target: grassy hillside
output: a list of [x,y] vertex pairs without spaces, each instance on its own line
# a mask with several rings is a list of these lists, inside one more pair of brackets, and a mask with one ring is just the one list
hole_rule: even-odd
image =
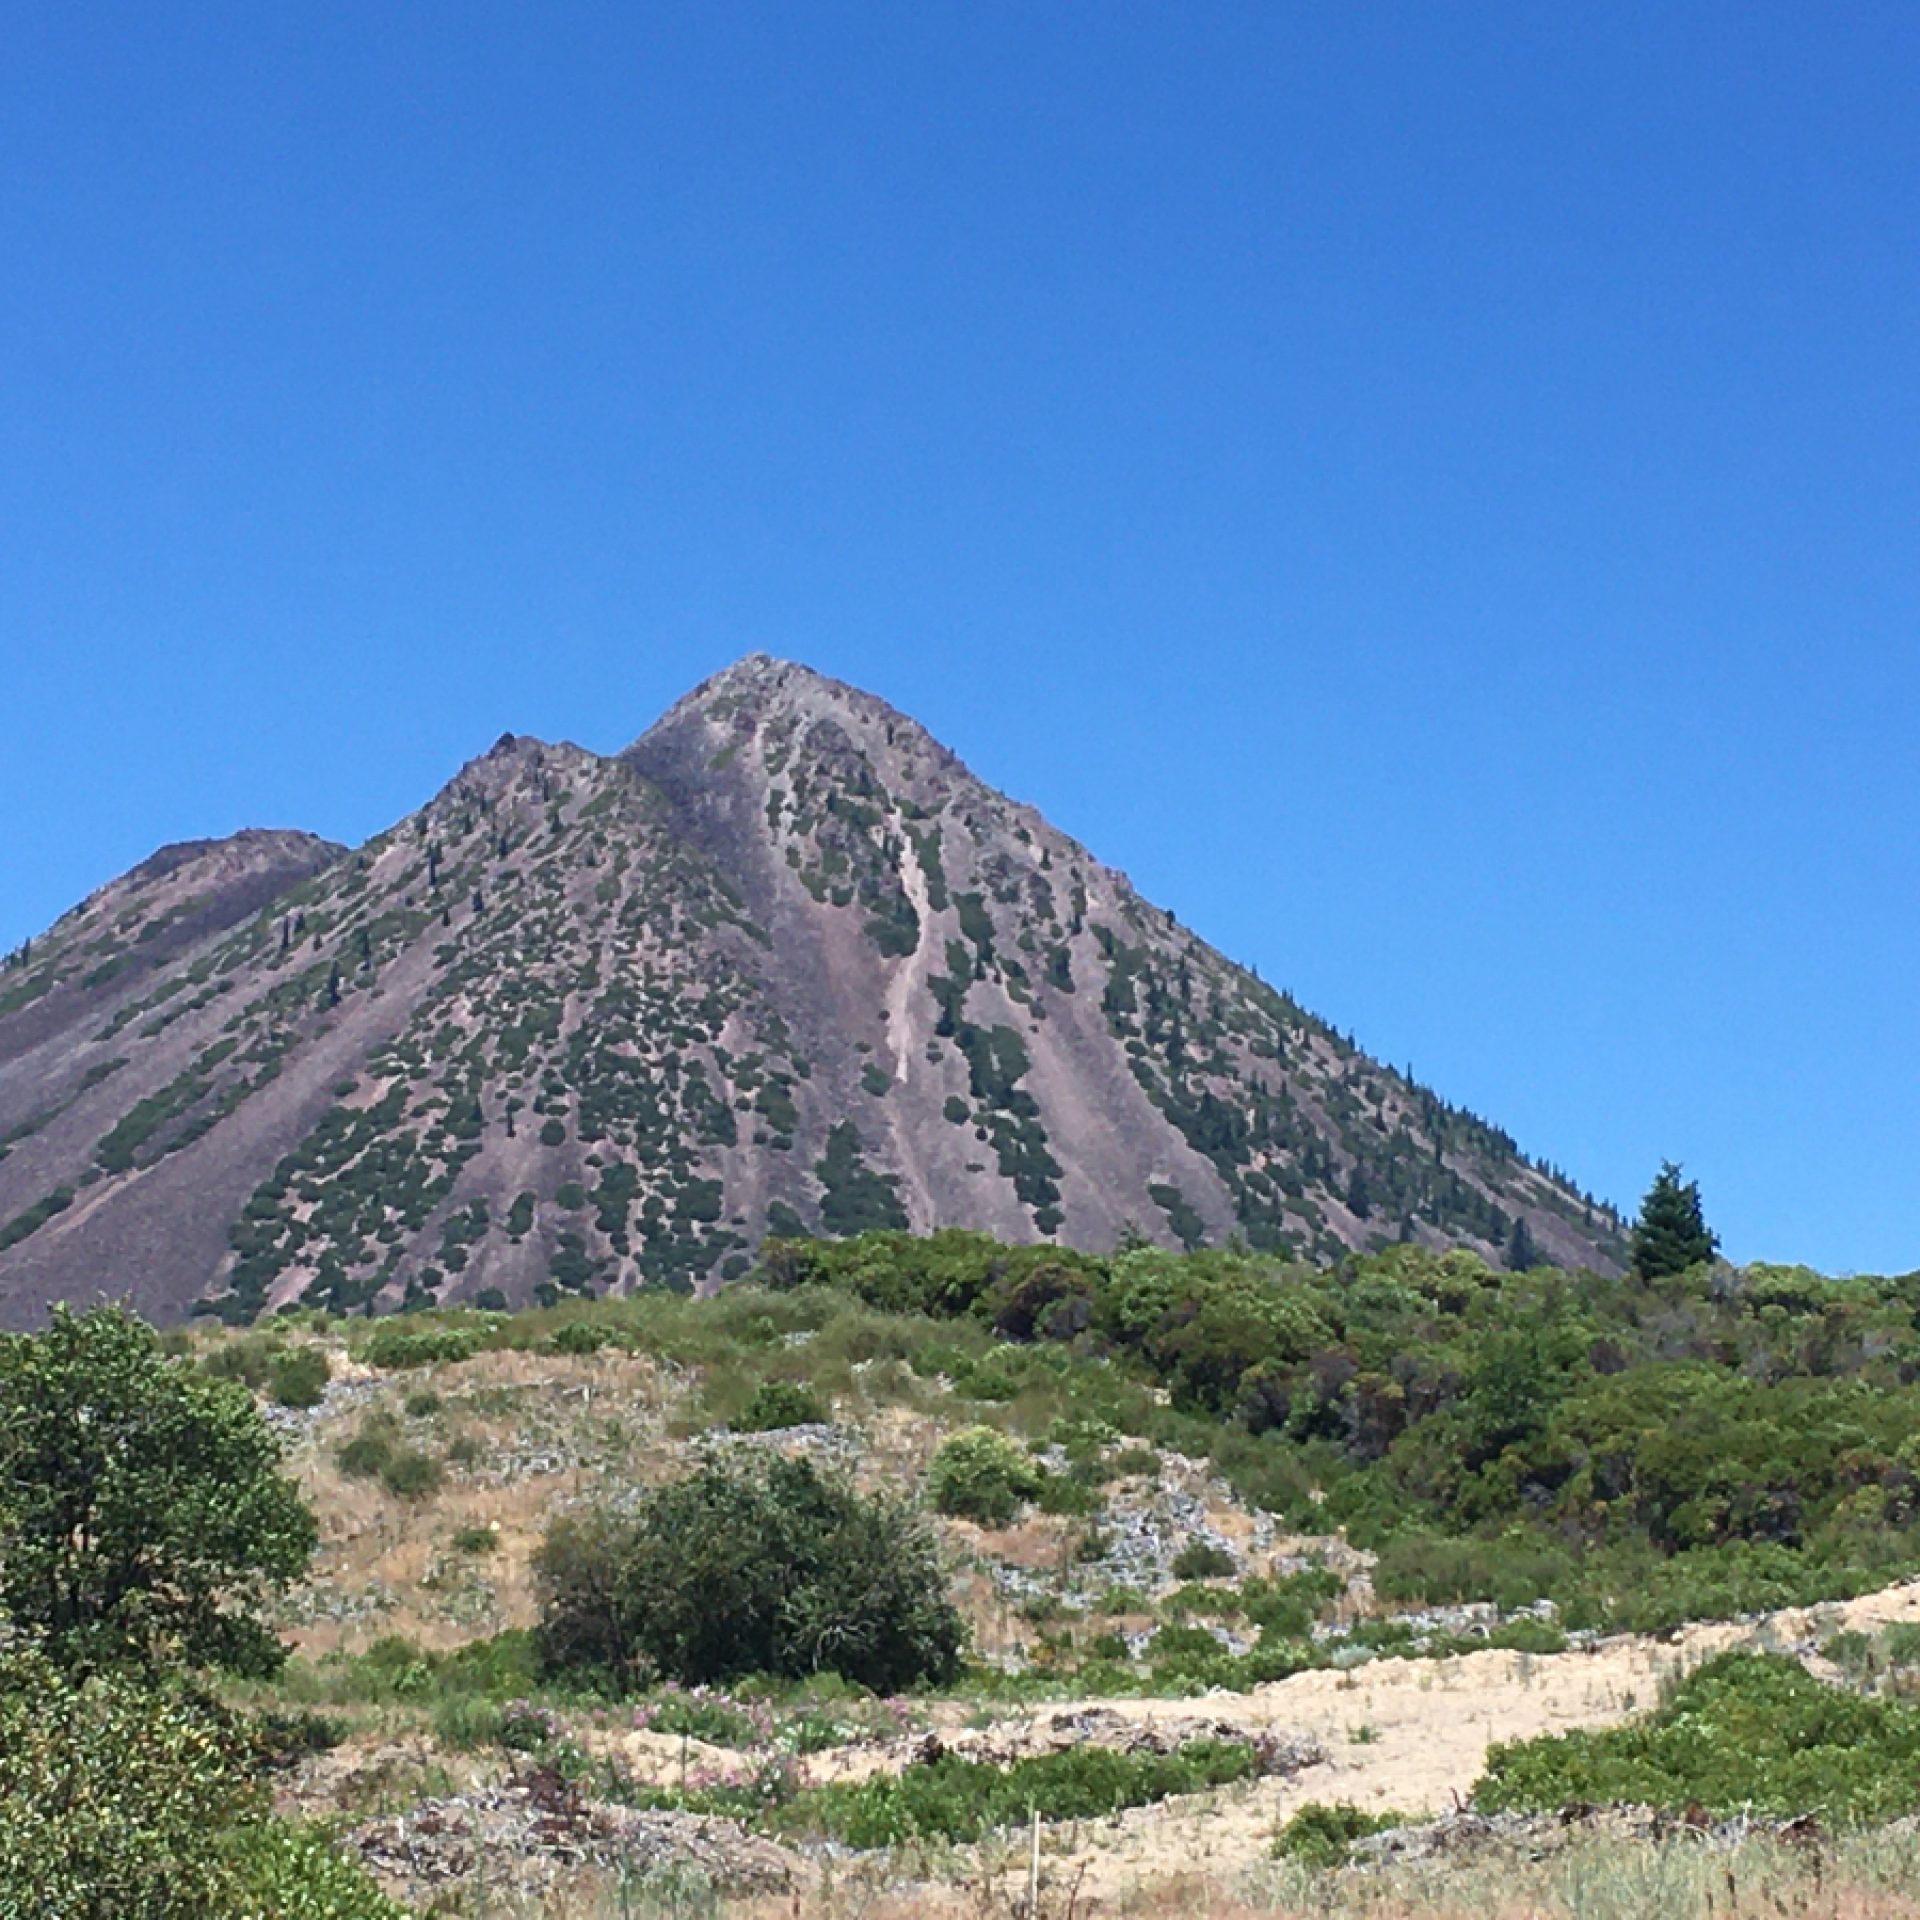
[[[273,1622],[295,1653],[274,1680],[228,1683],[227,1700],[261,1727],[280,1811],[320,1822],[415,1910],[488,1916],[708,1911],[720,1898],[829,1912],[931,1910],[969,1884],[979,1912],[1019,1909],[1029,1821],[1045,1829],[1044,1911],[1065,1914],[1083,1875],[1108,1896],[1197,1867],[1261,1911],[1332,1910],[1343,1875],[1412,1903],[1399,1849],[1440,1849],[1463,1890],[1499,1884],[1487,1849],[1572,1845],[1526,1809],[1615,1794],[1726,1812],[1873,1824],[1920,1811],[1920,1791],[1841,1752],[1848,1728],[1903,1754],[1920,1622],[1916,1515],[1920,1283],[1708,1266],[1657,1284],[1492,1269],[1470,1256],[1403,1248],[1312,1270],[1253,1255],[1134,1249],[1099,1258],[954,1234],[769,1243],[751,1275],[710,1300],[655,1293],[509,1313],[434,1310],[378,1319],[291,1311],[246,1331],[207,1322],[163,1336],[181,1364],[249,1385],[320,1520],[320,1552]],[[558,1520],[646,1512],[652,1491],[703,1467],[771,1457],[804,1461],[927,1516],[966,1640],[956,1680],[884,1699],[823,1671],[688,1687],[664,1672],[570,1666],[543,1635],[540,1549]],[[1688,1694],[1639,1727],[1692,1663],[1735,1649],[1786,1648],[1812,1665],[1717,1667],[1713,1723],[1770,1729],[1745,1770],[1690,1744]],[[1672,1913],[1762,1909],[1797,1880],[1752,1841],[1713,1886],[1678,1873]],[[1590,1829],[1567,1861],[1651,1874],[1668,1814]],[[1488,1810],[1459,1833],[1365,1836],[1472,1795]],[[861,1896],[820,1881],[822,1860],[847,1862]],[[1849,1840],[1857,1892],[1884,1868]],[[1701,1627],[1796,1603],[1816,1610]]]

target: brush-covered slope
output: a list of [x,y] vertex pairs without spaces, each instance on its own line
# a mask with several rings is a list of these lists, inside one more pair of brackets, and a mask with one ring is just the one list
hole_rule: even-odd
[[1214,952],[1042,819],[984,786],[918,726],[874,698],[759,655],[703,684],[617,759],[507,736],[419,812],[351,854],[303,836],[251,836],[163,853],[77,909],[0,976],[0,1315],[29,1321],[52,1300],[118,1292],[163,1317],[208,1300],[232,1318],[301,1299],[338,1308],[710,1282],[739,1271],[763,1234],[956,1224],[1098,1248],[1132,1231],[1164,1241],[1226,1238],[1315,1255],[1399,1237],[1606,1267],[1619,1256],[1618,1221],[1515,1153],[1511,1140],[1356,1052],[1322,1023]]

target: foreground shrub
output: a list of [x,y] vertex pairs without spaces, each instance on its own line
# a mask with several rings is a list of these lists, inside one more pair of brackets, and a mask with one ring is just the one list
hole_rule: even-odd
[[1721,1818],[1747,1810],[1772,1817],[1813,1813],[1837,1825],[1889,1820],[1920,1808],[1920,1711],[1899,1702],[1861,1696],[1816,1680],[1795,1661],[1778,1656],[1726,1654],[1709,1661],[1687,1678],[1663,1708],[1632,1726],[1494,1745],[1489,1751],[1486,1772],[1474,1791],[1474,1805],[1484,1811],[1553,1809],[1574,1801],[1629,1802],[1676,1809],[1696,1805]]
[[0,1612],[40,1640],[55,1663],[76,1668],[117,1665],[157,1668],[183,1661],[262,1671],[279,1664],[281,1649],[259,1620],[259,1608],[305,1569],[316,1539],[315,1520],[281,1467],[282,1448],[245,1387],[166,1357],[153,1330],[119,1309],[100,1308],[78,1316],[58,1307],[43,1334],[0,1336]]
[[916,1517],[895,1502],[863,1498],[845,1480],[823,1474],[808,1462],[774,1458],[752,1462],[709,1461],[690,1477],[647,1493],[635,1514],[568,1515],[555,1522],[535,1560],[541,1606],[539,1645],[549,1670],[597,1669],[628,1688],[657,1675],[695,1686],[755,1672],[794,1677],[827,1670],[883,1693],[953,1676],[963,1630],[948,1598],[933,1539]]
[[0,1913],[72,1915],[73,1920],[211,1914],[231,1910],[239,1881],[219,1845],[219,1835],[256,1810],[231,1731],[179,1694],[104,1675],[83,1683],[70,1682],[43,1658],[15,1653],[0,1660]]
[[358,1864],[330,1848],[321,1835],[276,1819],[245,1828],[234,1836],[229,1846],[242,1892],[230,1911],[204,1916],[202,1920],[252,1920],[255,1915],[270,1915],[275,1920],[408,1920],[408,1911],[382,1893]]
[[1023,1448],[996,1430],[981,1426],[966,1429],[945,1441],[934,1455],[927,1472],[928,1495],[939,1512],[990,1526],[1006,1526],[1016,1518],[1022,1506],[1041,1492],[1045,1475]]
[[0,1653],[0,1914],[86,1920],[404,1920],[403,1910],[384,1898],[357,1866],[331,1853],[319,1840],[266,1818],[264,1794],[247,1769],[253,1744],[236,1723],[181,1690],[110,1673],[74,1681],[37,1653]]

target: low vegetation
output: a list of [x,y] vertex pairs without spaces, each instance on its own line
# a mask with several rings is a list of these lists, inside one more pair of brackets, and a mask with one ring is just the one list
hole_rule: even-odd
[[[726,1818],[783,1847],[988,1849],[1034,1819],[1059,1827],[1256,1781],[1264,1769],[1247,1719],[1202,1720],[1172,1750],[1001,1737],[1048,1702],[1245,1690],[1377,1658],[1507,1648],[1524,1664],[1612,1630],[1845,1596],[1915,1564],[1920,1284],[1707,1265],[1606,1283],[1400,1248],[1311,1274],[1248,1255],[1135,1249],[1100,1258],[888,1232],[834,1245],[772,1244],[758,1273],[711,1301],[655,1294],[521,1311],[420,1312],[373,1324],[300,1310],[250,1330],[154,1334],[120,1313],[60,1316],[44,1334],[0,1340],[0,1880],[58,1847],[105,1903],[71,1910],[235,1920],[258,1911],[364,1920],[396,1914],[336,1834],[271,1818],[266,1779],[355,1781],[305,1809],[363,1817],[487,1783],[545,1780],[558,1802]],[[1869,1831],[1920,1809],[1919,1627],[1870,1612],[1793,1629],[1820,1659],[1730,1654],[1610,1712],[1618,1724],[1492,1747],[1472,1799],[1488,1815],[1626,1802],[1687,1818],[1816,1816],[1825,1831]],[[1380,1873],[1361,1842],[1391,1816],[1325,1798],[1271,1818],[1256,1840],[1278,1874]],[[1320,1730],[1349,1766],[1394,1726],[1359,1706]],[[340,1540],[380,1542],[380,1573],[338,1580]],[[155,1857],[176,1859],[177,1895],[141,1881]],[[335,1503],[313,1580],[314,1501]]]
[[1484,1810],[1549,1811],[1573,1802],[1618,1802],[1681,1810],[1696,1808],[1713,1817],[1814,1815],[1834,1825],[1859,1825],[1910,1814],[1920,1800],[1920,1710],[1902,1701],[1867,1698],[1812,1677],[1799,1662],[1778,1656],[1731,1653],[1709,1662],[1682,1682],[1657,1712],[1629,1725],[1598,1732],[1579,1732],[1493,1748],[1473,1799]]

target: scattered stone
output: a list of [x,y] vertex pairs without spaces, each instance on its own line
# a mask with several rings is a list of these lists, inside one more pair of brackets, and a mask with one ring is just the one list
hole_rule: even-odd
[[588,1800],[575,1785],[550,1768],[538,1768],[497,1785],[420,1803],[403,1813],[363,1824],[346,1837],[368,1867],[409,1898],[426,1899],[449,1883],[482,1876],[489,1885],[535,1894],[583,1868],[646,1876],[667,1871],[695,1877],[714,1893],[732,1895],[783,1893],[794,1885],[796,1860],[780,1846],[750,1834],[736,1822],[672,1811],[640,1810]]

